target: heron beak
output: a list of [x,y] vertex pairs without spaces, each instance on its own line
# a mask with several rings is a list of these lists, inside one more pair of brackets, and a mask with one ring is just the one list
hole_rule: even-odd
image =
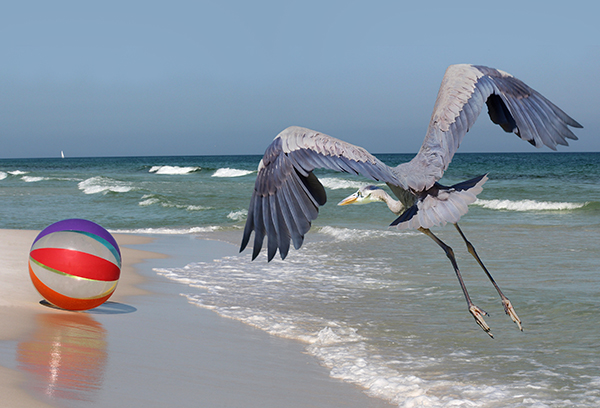
[[338,203],[338,206],[348,205],[356,202],[358,198],[358,194],[355,193],[347,197]]

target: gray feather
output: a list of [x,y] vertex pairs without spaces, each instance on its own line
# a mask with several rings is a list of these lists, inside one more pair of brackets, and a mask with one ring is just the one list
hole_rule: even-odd
[[240,252],[247,246],[254,231],[253,260],[259,254],[265,237],[267,237],[268,260],[272,260],[278,249],[282,260],[287,256],[291,240],[296,249],[300,248],[313,220],[317,218],[319,209],[327,200],[325,189],[312,172],[316,167],[362,175],[371,179],[385,182],[407,210],[398,220],[399,228],[426,228],[451,222],[455,223],[467,212],[469,203],[473,202],[487,178],[476,179],[447,188],[436,184],[450,163],[464,136],[473,125],[485,106],[492,122],[499,125],[505,132],[511,132],[535,146],[556,149],[557,145],[568,145],[567,139],[578,140],[569,127],[580,128],[581,125],[544,97],[521,81],[502,71],[482,66],[461,64],[450,66],[443,77],[426,135],[420,150],[411,161],[393,168],[386,165],[362,148],[318,132],[300,127],[290,127],[282,131],[267,148],[260,164],[242,238]]

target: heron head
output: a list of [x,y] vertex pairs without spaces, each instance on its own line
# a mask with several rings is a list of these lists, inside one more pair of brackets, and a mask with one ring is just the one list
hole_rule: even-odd
[[347,197],[338,203],[339,206],[345,205],[354,204],[358,205],[372,203],[372,202],[383,201],[380,193],[385,192],[380,188],[373,185],[362,186],[358,191]]

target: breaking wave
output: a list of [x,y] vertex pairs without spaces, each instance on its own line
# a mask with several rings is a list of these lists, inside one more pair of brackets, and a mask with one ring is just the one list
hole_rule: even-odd
[[[201,262],[189,264],[182,268],[154,268],[155,272],[169,279],[203,291],[192,293],[182,293],[191,304],[214,311],[224,317],[240,321],[276,336],[297,340],[305,343],[307,352],[316,357],[329,369],[332,377],[363,387],[369,395],[386,400],[399,407],[441,407],[478,406],[480,402],[510,398],[509,392],[501,386],[490,386],[477,391],[469,384],[459,380],[447,379],[426,379],[392,367],[373,347],[369,338],[363,336],[360,329],[345,321],[334,319],[315,310],[311,311],[287,310],[280,305],[290,303],[290,292],[294,299],[310,298],[317,304],[337,301],[363,293],[365,287],[374,286],[386,288],[394,285],[394,281],[357,276],[354,266],[334,261],[331,266],[324,265],[316,254],[320,251],[316,245],[312,250],[297,254],[294,261],[284,262],[274,260],[268,264],[255,264],[247,257],[226,257],[210,262]],[[402,357],[408,365],[422,364],[422,358],[405,353]],[[431,356],[426,363],[432,366],[439,365],[442,361]],[[376,270],[384,265],[372,265]]]
[[[321,178],[319,180],[323,186],[329,189],[335,190],[340,189],[358,189],[362,187],[370,184],[374,184],[374,182],[370,182],[351,180],[329,177]],[[382,183],[376,184],[380,186],[386,185]]]
[[413,231],[402,231],[395,229],[368,230],[325,226],[319,229],[320,233],[327,235],[338,241],[361,241],[368,238],[377,238],[389,236],[394,236],[417,235],[417,233]]
[[199,205],[181,204],[175,203],[164,197],[159,195],[152,194],[149,194],[142,196],[141,201],[137,204],[143,207],[157,204],[165,208],[170,208],[183,209],[187,211],[200,211],[212,209],[212,207],[203,206]]
[[164,165],[162,166],[154,166],[150,168],[149,172],[151,173],[167,175],[182,175],[191,173],[196,172],[201,170],[201,167],[190,167],[170,166]]
[[217,231],[223,228],[219,226],[205,226],[207,227],[172,228],[168,227],[146,228],[122,229],[112,229],[108,231],[112,233],[137,234],[146,234],[169,235],[177,235],[196,234],[212,232]]
[[233,211],[228,214],[226,217],[235,221],[240,221],[246,219],[247,215],[248,215],[248,211],[244,209],[244,210]]
[[134,187],[129,183],[103,176],[94,176],[78,183],[78,188],[86,194],[106,194],[110,192],[117,193],[125,193],[134,190]]
[[25,182],[37,182],[45,180],[49,180],[50,179],[46,177],[34,176],[24,176],[20,178]]
[[221,168],[217,170],[216,170],[212,177],[221,177],[225,178],[230,177],[239,177],[244,176],[250,174],[251,174],[255,171],[227,168]]
[[496,210],[519,211],[559,211],[579,209],[587,205],[588,203],[556,202],[549,202],[530,200],[519,200],[515,201],[509,200],[500,200],[496,199],[492,200],[483,200],[479,199],[474,202],[474,205],[478,205],[484,208]]

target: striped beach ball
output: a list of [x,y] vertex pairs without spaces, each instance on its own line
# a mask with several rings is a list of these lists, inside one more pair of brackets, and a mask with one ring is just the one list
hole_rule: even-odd
[[119,248],[115,240],[109,232],[98,224],[82,219],[67,219],[50,225],[41,231],[32,244],[29,260],[29,270],[31,279],[35,287],[45,300],[60,308],[70,310],[87,310],[103,304],[112,294],[116,288],[120,276],[121,256]]

